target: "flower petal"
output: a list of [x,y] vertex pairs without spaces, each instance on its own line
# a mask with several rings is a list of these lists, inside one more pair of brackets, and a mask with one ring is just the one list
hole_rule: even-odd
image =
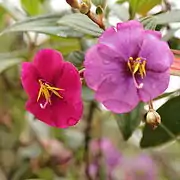
[[[115,52],[115,56],[111,49],[104,45],[100,44],[98,45],[96,45],[89,49],[86,54],[85,59],[84,65],[86,69],[85,70],[84,75],[86,82],[91,89],[97,90],[98,87],[101,83],[107,76],[115,71],[120,72],[123,70],[120,60],[120,58],[118,59]],[[106,54],[110,54],[108,55],[112,57],[111,58],[103,54],[106,50]]]
[[23,63],[22,64],[21,79],[23,87],[28,95],[29,97],[33,98],[37,98],[38,93],[40,86],[39,88],[38,78],[39,80],[39,75],[37,70],[32,63],[26,62],[25,62]]
[[46,108],[44,109],[41,108],[37,102],[29,100],[26,105],[26,109],[33,114],[36,118],[50,126],[61,128],[64,128],[75,125],[80,119],[82,115],[83,106],[81,101],[74,104],[68,103],[62,100],[61,101],[57,101],[51,105],[48,104]]
[[143,80],[143,88],[138,90],[139,97],[142,101],[146,102],[155,98],[161,94],[167,89],[169,82],[170,75],[169,74],[169,70],[165,71],[167,72],[161,72],[163,73],[151,71],[147,71],[147,75],[146,76]]
[[139,57],[141,57],[146,58],[147,62],[146,65],[146,69],[149,70],[158,72],[162,72],[167,70],[171,65],[173,61],[173,55],[167,43],[163,41],[161,41],[155,36],[151,34],[146,34],[146,36],[144,36],[144,40],[140,51],[139,53]]
[[105,44],[121,56],[124,60],[128,61],[129,57],[131,56],[135,56],[139,55],[136,53],[139,52],[143,39],[143,35],[144,31],[141,24],[137,21],[128,21],[130,22],[123,23],[119,23],[117,26],[117,31],[110,31],[110,30],[104,33],[103,38],[100,38],[99,43]]
[[46,80],[47,82],[54,83],[54,81],[53,81],[59,72],[61,71],[64,64],[63,58],[61,54],[57,51],[52,49],[41,49],[36,55],[33,62],[34,66],[37,68],[42,79]]
[[161,32],[152,30],[145,30],[145,33],[148,34],[155,36],[159,39],[163,38],[162,37]]
[[133,80],[131,76],[129,78],[127,74],[120,74],[117,72],[115,72],[115,73],[104,80],[99,87],[96,93],[96,99],[102,103],[106,108],[116,113],[125,113],[130,111],[138,104],[139,100],[136,87],[135,88]]
[[117,25],[117,30],[121,31],[127,29],[131,28],[136,29],[136,28],[139,29],[143,29],[143,25],[138,21],[134,20],[130,20],[130,21],[119,23]]
[[62,71],[60,73],[59,78],[58,78],[56,83],[55,86],[60,88],[64,89],[64,91],[60,91],[60,93],[65,100],[69,102],[77,102],[81,100],[81,85],[80,76],[77,70],[71,63],[67,62],[65,62]]
[[57,118],[55,122],[56,127],[67,128],[65,127],[73,126],[78,123],[78,122],[82,116],[83,110],[83,105],[82,101],[77,102],[75,103],[62,101],[57,104],[53,108],[54,113],[57,114]]

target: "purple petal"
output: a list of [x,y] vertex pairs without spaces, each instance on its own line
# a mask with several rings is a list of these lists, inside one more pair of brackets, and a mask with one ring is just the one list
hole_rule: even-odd
[[145,33],[148,34],[155,36],[159,39],[163,38],[162,37],[161,32],[157,31],[149,30],[145,30]]
[[[121,67],[120,58],[118,59],[116,55],[116,53],[112,53],[112,50],[107,47],[107,46],[100,44],[98,45],[96,45],[89,49],[87,53],[86,54],[84,65],[86,69],[85,70],[84,76],[87,83],[89,87],[95,90],[97,90],[102,81],[110,74],[114,72],[120,72],[124,69],[122,68]],[[105,51],[112,57],[110,58],[108,57],[103,54]]]
[[33,64],[28,62],[24,62],[23,64],[22,62],[22,66],[21,79],[23,87],[28,95],[30,97],[34,99],[36,99],[38,95],[38,92],[40,87],[38,82],[39,76],[37,69],[33,66]]
[[146,34],[141,49],[139,53],[139,57],[141,57],[146,58],[147,62],[146,65],[146,69],[149,70],[158,72],[162,72],[167,70],[171,65],[173,61],[173,55],[169,47],[166,42],[162,41],[161,41],[155,36],[151,34]]
[[139,97],[142,101],[146,102],[158,96],[166,90],[168,86],[169,82],[169,78],[170,78],[169,74],[169,70],[168,70],[165,72],[160,73],[151,71],[147,71],[147,75],[146,76],[143,80],[143,88],[138,90]]
[[129,57],[132,56],[137,56],[141,46],[143,39],[143,35],[144,31],[141,24],[137,21],[130,21],[126,23],[119,23],[117,26],[117,31],[110,30],[106,32],[105,33],[101,39],[100,38],[99,43],[105,44],[117,53],[126,61],[128,61]]
[[143,25],[138,21],[134,20],[130,20],[130,21],[119,23],[117,25],[117,30],[121,31],[127,29],[131,28],[135,29],[135,28],[139,29],[143,29]]
[[103,42],[101,41],[106,40],[106,38],[111,38],[116,32],[115,27],[111,27],[107,29],[103,32],[103,33],[98,40],[98,42]]
[[139,100],[139,98],[137,94],[137,90],[134,84],[133,80],[131,76],[128,77],[128,75],[124,73],[114,72],[114,74],[109,75],[109,77],[104,80],[99,87],[96,93],[96,99],[102,103],[106,108],[116,113],[125,113],[130,111],[138,104]]
[[40,50],[36,55],[33,62],[34,66],[36,67],[39,72],[39,73],[41,76],[41,78],[53,84],[54,80],[56,79],[57,73],[59,73],[61,71],[64,64],[62,55],[57,51],[52,49],[42,49],[44,50]]

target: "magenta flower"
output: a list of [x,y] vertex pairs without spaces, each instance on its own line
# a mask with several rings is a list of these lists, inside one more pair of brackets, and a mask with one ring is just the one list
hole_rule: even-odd
[[105,31],[99,39],[98,44],[95,45],[87,51],[85,59],[85,71],[84,75],[88,86],[95,91],[95,98],[103,104],[108,109],[116,113],[123,113],[131,111],[140,101],[146,102],[156,97],[165,91],[169,83],[169,69],[173,61],[173,56],[166,42],[162,41],[160,33],[155,31],[148,30],[144,30],[142,26],[138,21],[134,20],[117,24],[117,27],[111,27]]
[[62,55],[58,52],[54,50],[50,49],[43,49],[37,53],[33,61],[34,62],[26,62],[22,64],[22,75],[21,73],[22,84],[25,90],[28,95],[29,99],[26,105],[26,109],[34,115],[38,119],[51,126],[62,128],[65,128],[74,125],[78,122],[81,117],[83,108],[81,97],[81,84],[79,74],[75,67],[70,63],[64,61]]

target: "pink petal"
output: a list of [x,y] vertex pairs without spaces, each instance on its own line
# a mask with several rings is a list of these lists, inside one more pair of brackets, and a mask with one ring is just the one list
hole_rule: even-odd
[[26,109],[33,114],[36,118],[50,126],[61,128],[64,128],[75,125],[80,119],[82,115],[83,107],[81,100],[80,102],[73,103],[69,102],[69,103],[62,100],[58,100],[60,101],[53,102],[52,106],[48,104],[46,108],[44,109],[41,108],[37,102],[33,101],[28,101],[26,105]]
[[[119,59],[116,55],[116,53],[113,53],[113,51],[105,45],[99,44],[100,45],[96,45],[89,49],[86,54],[85,59],[84,65],[86,69],[85,70],[84,75],[86,82],[91,89],[97,90],[98,87],[101,83],[107,76],[115,71],[118,72],[116,71],[120,72],[121,71],[121,67],[120,56]],[[110,57],[108,57],[108,53]],[[107,52],[106,53],[106,54],[103,53]]]
[[169,48],[168,44],[166,42],[162,41],[160,41],[157,37],[152,35],[153,34],[146,34],[146,36],[144,38],[144,40],[141,49],[139,53],[139,57],[143,57],[146,58],[147,61],[146,66],[147,70],[155,71],[158,72],[162,72],[167,70],[171,65],[173,61],[173,55]]
[[60,52],[57,51],[52,49],[41,49],[36,55],[33,62],[34,65],[37,69],[38,70],[41,77],[43,79],[53,84],[54,81],[58,73],[61,72],[62,69],[64,64],[63,58]]
[[39,76],[37,69],[35,68],[33,64],[28,62],[26,62],[22,63],[21,79],[23,87],[28,95],[29,97],[33,98],[37,98],[38,92],[40,87],[38,82]]
[[116,72],[117,74],[114,73],[114,75],[110,76],[103,81],[99,87],[96,93],[96,99],[101,102],[103,103],[103,104],[107,109],[112,111],[116,113],[125,113],[130,111],[138,104],[139,100],[139,98],[137,94],[137,90],[134,84],[132,77],[128,77],[128,75],[123,73],[119,74],[119,72]]
[[78,122],[82,116],[83,110],[83,105],[82,101],[76,102],[69,102],[61,101],[63,102],[59,102],[56,106],[53,107],[53,111],[56,115],[57,118],[55,123],[56,125],[56,127],[67,128],[65,127],[73,126],[78,123]]
[[65,100],[69,102],[79,102],[81,99],[81,86],[80,76],[77,70],[71,63],[65,61],[64,66],[60,74],[59,78],[57,78],[57,81],[55,85],[57,87],[64,89],[64,91],[60,91],[60,93]]
[[169,70],[165,71],[167,72],[163,72],[161,73],[159,72],[147,71],[147,75],[146,76],[143,80],[143,88],[138,90],[139,97],[142,101],[146,102],[158,96],[164,92],[167,88],[169,83],[169,78],[170,78],[169,74]]

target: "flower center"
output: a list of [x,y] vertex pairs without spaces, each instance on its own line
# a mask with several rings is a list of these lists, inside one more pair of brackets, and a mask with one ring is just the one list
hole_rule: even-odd
[[65,90],[60,88],[59,88],[51,86],[50,84],[45,81],[41,79],[39,79],[40,88],[39,91],[37,99],[37,103],[39,101],[40,97],[44,97],[45,98],[45,102],[44,104],[40,103],[40,107],[43,109],[45,109],[45,108],[49,102],[50,105],[52,102],[51,103],[51,98],[52,94],[53,94],[60,98],[60,99],[64,98],[56,91]]
[[144,58],[139,57],[135,59],[133,57],[129,57],[128,63],[127,64],[132,74],[135,85],[138,89],[143,87],[143,83],[138,84],[137,81],[135,77],[136,74],[139,74],[140,75],[142,79],[146,76],[146,69],[145,71],[146,65],[146,59]]

